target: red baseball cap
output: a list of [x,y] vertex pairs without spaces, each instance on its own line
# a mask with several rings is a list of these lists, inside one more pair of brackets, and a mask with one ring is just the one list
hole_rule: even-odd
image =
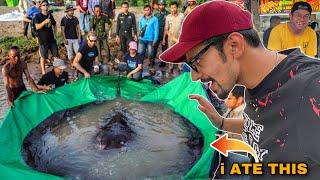
[[233,3],[224,1],[211,1],[198,6],[194,9],[184,20],[178,42],[160,55],[160,60],[168,62],[178,63],[186,60],[186,53],[193,48],[204,41],[210,38],[221,35],[229,33],[253,28],[253,23],[251,13],[243,9],[239,6]]

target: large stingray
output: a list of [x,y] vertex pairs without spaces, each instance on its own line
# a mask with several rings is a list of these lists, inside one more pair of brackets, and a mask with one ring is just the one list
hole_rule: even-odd
[[96,136],[95,140],[101,149],[105,149],[120,148],[124,146],[126,142],[132,139],[133,132],[130,128],[127,123],[128,122],[128,118],[124,115],[124,112],[118,111],[117,111],[104,119],[105,123],[106,124],[101,127],[100,126],[100,130]]

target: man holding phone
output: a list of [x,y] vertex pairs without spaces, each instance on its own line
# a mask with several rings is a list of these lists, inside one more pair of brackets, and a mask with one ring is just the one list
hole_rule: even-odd
[[40,59],[40,63],[42,75],[45,74],[45,63],[46,61],[50,61],[49,58],[48,52],[49,48],[53,57],[58,57],[58,49],[55,37],[56,27],[56,22],[52,14],[48,12],[49,6],[49,4],[47,0],[43,0],[41,3],[40,10],[41,8],[41,13],[37,14],[35,17],[35,24],[38,35],[39,47]]

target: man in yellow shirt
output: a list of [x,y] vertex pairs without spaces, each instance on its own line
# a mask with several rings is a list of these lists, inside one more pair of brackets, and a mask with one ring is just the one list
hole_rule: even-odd
[[298,2],[293,5],[291,10],[290,17],[290,21],[287,23],[281,24],[275,27],[271,32],[269,39],[268,45],[268,49],[272,50],[276,50],[278,51],[296,47],[300,47],[303,52],[307,55],[314,57],[317,53],[317,41],[316,34],[308,25],[312,10],[311,5],[306,2]]

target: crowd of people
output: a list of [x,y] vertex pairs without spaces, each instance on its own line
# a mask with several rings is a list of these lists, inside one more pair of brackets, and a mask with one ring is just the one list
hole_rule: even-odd
[[[65,68],[70,68],[74,73],[77,79],[83,77],[88,78],[94,74],[107,74],[111,68],[115,68],[123,62],[127,65],[125,69],[128,78],[139,81],[143,78],[149,79],[156,84],[160,84],[159,78],[155,78],[156,72],[155,68],[156,64],[157,54],[163,52],[177,42],[179,37],[181,26],[184,19],[197,5],[196,0],[188,0],[188,5],[185,9],[184,13],[179,13],[179,4],[175,1],[169,2],[170,13],[168,10],[166,0],[160,0],[153,5],[146,4],[143,8],[143,15],[138,20],[135,14],[129,11],[129,2],[121,2],[121,12],[115,15],[115,0],[76,0],[77,6],[67,5],[65,11],[65,16],[60,20],[60,25],[63,42],[67,51],[67,59],[61,59],[57,42],[57,22],[49,8],[49,2],[46,0],[32,0],[32,6],[22,12],[25,13],[24,24],[24,36],[28,38],[30,28],[32,37],[36,38],[39,46],[41,77],[39,83],[36,85],[28,74],[28,80],[31,84],[34,91],[46,91],[71,81],[70,76],[66,76]],[[19,47],[14,46],[9,50],[7,63],[4,67],[3,74],[8,95],[12,93],[12,88],[18,88],[17,93],[13,96],[8,97],[8,103],[11,107],[14,101],[25,88],[22,80],[23,70],[21,64]],[[112,34],[112,26],[116,26],[116,41],[120,48],[117,52],[111,53],[109,45]],[[163,72],[168,69],[167,73],[172,75],[175,67],[160,61],[159,66]],[[148,74],[143,74],[144,63],[149,63]],[[188,71],[188,68],[178,65],[177,72]],[[53,65],[53,69],[48,72],[47,66]],[[79,12],[79,17],[74,16],[77,9]],[[16,76],[10,76],[11,72],[16,74]],[[11,83],[16,80],[20,83]],[[9,74],[8,67],[12,68],[11,69]],[[157,52],[160,46],[161,51]]]
[[[121,4],[121,12],[116,19],[116,40],[121,48],[114,61],[111,57],[108,42],[110,36],[109,31],[115,17],[114,12],[114,0],[109,1],[112,5],[101,5],[100,0],[78,0],[77,5],[80,12],[80,22],[73,14],[75,8],[67,6],[66,15],[61,21],[61,28],[68,51],[68,58],[73,68],[78,72],[78,76],[88,78],[95,73],[103,71],[113,61],[126,64],[127,77],[139,81],[142,77],[143,65],[145,61],[149,62],[150,74],[154,74],[154,68],[159,46],[163,52],[159,57],[163,62],[158,66],[167,66],[164,62],[171,63],[168,69],[169,73],[173,70],[175,64],[179,63],[178,70],[183,71],[185,64],[191,71],[192,80],[204,82],[213,93],[222,99],[226,99],[227,111],[221,116],[213,103],[199,95],[191,95],[190,99],[197,100],[199,104],[198,108],[208,117],[217,128],[228,133],[242,134],[240,138],[256,150],[258,160],[264,162],[291,162],[302,161],[311,164],[319,164],[319,146],[315,145],[318,131],[319,119],[319,79],[320,60],[314,58],[317,54],[317,39],[316,32],[308,27],[312,11],[311,5],[306,2],[296,2],[289,13],[290,21],[286,23],[280,23],[280,18],[271,18],[272,26],[265,34],[263,46],[258,33],[253,26],[252,15],[247,11],[232,3],[224,1],[214,1],[206,3],[197,7],[196,1],[188,0],[189,5],[185,10],[184,14],[178,11],[178,3],[173,0],[170,4],[170,14],[166,9],[166,3],[162,0],[157,3],[158,10],[150,5],[145,5],[143,9],[143,16],[137,22],[135,13],[129,12],[129,5],[126,1]],[[56,22],[53,17],[48,11],[48,2],[34,0],[35,7],[40,8],[38,13],[31,13],[36,12],[35,8],[26,14],[33,14],[31,21],[35,22],[36,35],[39,40],[39,51],[41,55],[41,70],[43,75],[37,86],[30,76],[26,63],[20,60],[19,48],[14,46],[9,50],[7,63],[3,66],[2,73],[8,96],[8,103],[11,107],[14,101],[25,88],[22,77],[24,73],[30,85],[34,91],[45,91],[62,85],[68,81],[67,76],[63,71],[67,66],[64,60],[59,59],[56,41],[54,37]],[[236,154],[232,157],[225,158],[225,166],[229,169],[233,162],[249,161],[249,157],[243,158]],[[54,58],[52,72],[46,72],[45,63],[47,63],[49,49]],[[309,167],[309,177],[320,177],[315,165]],[[84,35],[86,40],[83,44],[79,43]],[[221,178],[230,178],[223,175],[214,174]],[[211,167],[211,172],[220,167]],[[103,49],[106,53],[106,59],[102,54]],[[309,137],[314,141],[305,141]]]

